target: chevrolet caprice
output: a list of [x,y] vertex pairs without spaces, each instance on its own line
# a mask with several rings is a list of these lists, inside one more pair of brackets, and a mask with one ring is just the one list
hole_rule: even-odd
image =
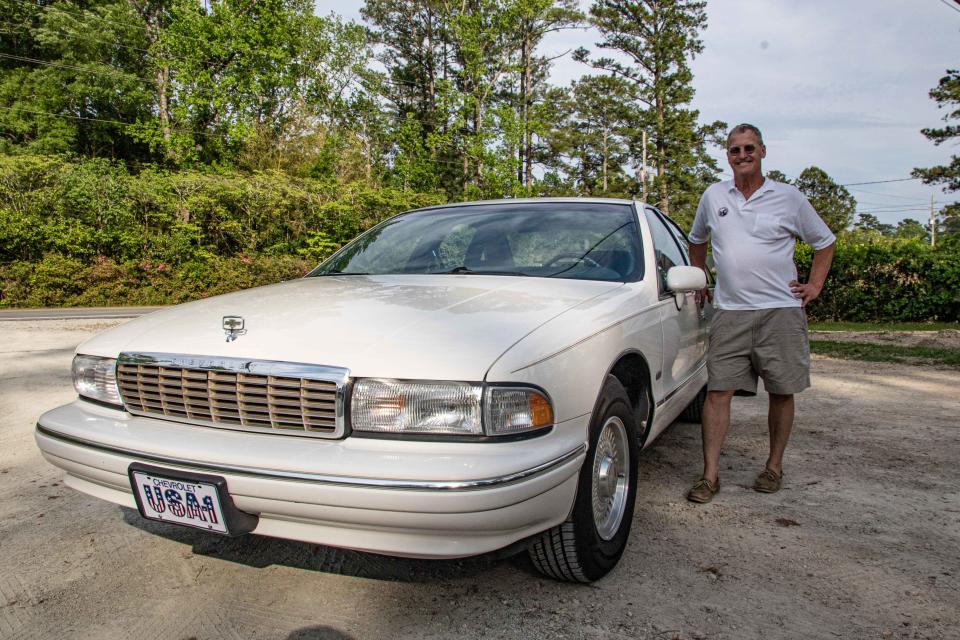
[[78,347],[72,368],[78,399],[39,417],[35,439],[47,461],[65,470],[67,486],[139,511],[141,516],[233,537],[250,533],[400,556],[453,559],[523,545],[540,571],[557,579],[590,582],[614,568],[628,542],[637,491],[639,452],[682,413],[697,421],[705,393],[709,306],[697,292],[707,285],[705,272],[689,265],[685,235],[671,220],[639,202],[593,199],[532,199],[456,204],[413,211],[390,218],[350,242],[304,278],[163,309],[99,334]]

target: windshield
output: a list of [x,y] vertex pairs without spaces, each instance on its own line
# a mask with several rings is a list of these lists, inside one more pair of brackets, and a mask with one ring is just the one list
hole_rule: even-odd
[[310,276],[338,275],[423,274],[486,274],[615,281],[635,280],[642,276],[638,233],[633,209],[629,204],[561,202],[453,206],[415,212],[390,219],[354,240],[312,272]]

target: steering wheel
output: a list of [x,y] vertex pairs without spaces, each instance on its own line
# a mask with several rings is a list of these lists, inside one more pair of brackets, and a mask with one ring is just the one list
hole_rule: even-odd
[[546,267],[550,267],[562,262],[568,262],[572,263],[581,262],[588,266],[598,268],[605,268],[595,260],[589,257],[576,253],[568,252],[558,254],[546,262],[543,266]]

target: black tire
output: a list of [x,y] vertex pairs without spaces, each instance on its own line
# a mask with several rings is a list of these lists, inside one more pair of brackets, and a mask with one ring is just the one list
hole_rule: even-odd
[[694,423],[698,424],[702,423],[703,413],[704,406],[707,394],[706,384],[697,394],[690,403],[683,411],[678,418],[684,422]]
[[[637,481],[637,460],[638,450],[635,418],[628,395],[617,378],[608,375],[591,421],[588,454],[580,472],[577,494],[571,515],[565,522],[544,532],[529,549],[530,558],[539,571],[556,580],[589,583],[603,577],[617,564],[625,548],[632,523]],[[595,516],[594,503],[608,507]]]

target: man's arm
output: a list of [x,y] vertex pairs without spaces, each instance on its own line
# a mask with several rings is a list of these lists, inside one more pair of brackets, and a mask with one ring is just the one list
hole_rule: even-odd
[[706,271],[707,243],[690,243],[688,246],[689,254],[692,265],[700,268]]
[[[796,280],[789,283],[794,296],[800,299],[802,308],[818,297],[823,287],[831,266],[835,246],[835,242],[823,248],[814,252],[810,274],[807,283],[803,284]],[[693,254],[691,245],[691,259]]]
[[[699,267],[706,273],[707,242],[702,243],[689,243],[688,248],[690,258],[692,266]],[[712,300],[712,295],[708,287],[697,292],[696,301],[699,306],[704,306],[705,302]]]

